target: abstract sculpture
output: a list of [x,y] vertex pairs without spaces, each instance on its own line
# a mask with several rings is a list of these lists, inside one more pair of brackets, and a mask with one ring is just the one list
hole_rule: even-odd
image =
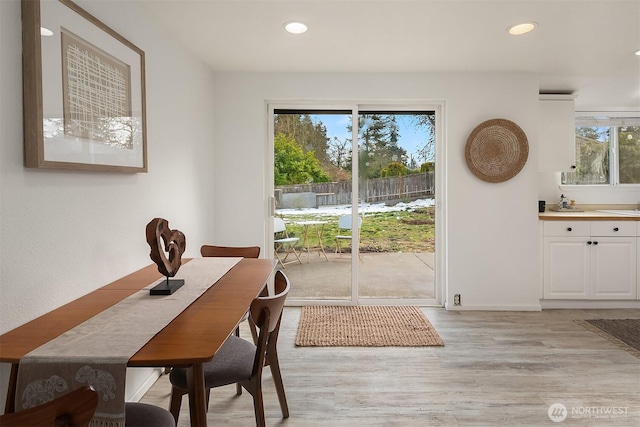
[[181,265],[181,257],[186,248],[186,239],[183,233],[178,230],[170,230],[168,221],[162,218],[155,218],[146,225],[146,239],[151,249],[150,254],[151,259],[158,265],[158,271],[167,278],[166,283],[162,283],[151,289],[151,295],[159,294],[165,295],[172,293],[184,284],[184,280],[176,280],[170,281],[168,277],[174,277],[178,271]]

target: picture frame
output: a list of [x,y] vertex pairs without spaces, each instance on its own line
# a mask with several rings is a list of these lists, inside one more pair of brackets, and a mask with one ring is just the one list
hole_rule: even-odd
[[134,173],[147,171],[146,93],[145,88],[145,56],[142,50],[85,10],[70,0],[22,0],[24,159],[25,167],[30,168]]

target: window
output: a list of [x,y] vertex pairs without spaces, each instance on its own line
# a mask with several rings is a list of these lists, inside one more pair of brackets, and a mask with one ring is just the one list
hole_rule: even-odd
[[576,167],[573,171],[562,173],[562,184],[569,185],[614,185],[640,184],[640,117],[611,117],[593,116],[591,117],[576,117],[575,145],[576,153]]

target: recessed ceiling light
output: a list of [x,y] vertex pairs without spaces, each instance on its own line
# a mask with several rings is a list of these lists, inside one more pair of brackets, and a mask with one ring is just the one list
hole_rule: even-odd
[[534,22],[528,22],[524,23],[518,24],[512,26],[507,29],[508,33],[512,35],[522,35],[528,33],[532,31],[536,28],[537,24]]
[[640,50],[637,50],[635,53],[636,56],[640,56]]
[[308,26],[305,23],[294,21],[285,24],[284,27],[287,32],[294,34],[300,34],[304,33],[308,30]]
[[41,27],[40,30],[41,36],[53,36],[54,33],[50,30],[44,27]]

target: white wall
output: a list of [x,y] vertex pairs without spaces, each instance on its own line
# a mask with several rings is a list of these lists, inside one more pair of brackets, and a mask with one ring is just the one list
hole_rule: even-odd
[[[215,76],[215,188],[216,200],[214,222],[217,239],[255,242],[255,237],[265,233],[264,214],[266,205],[264,159],[267,154],[267,116],[266,101],[307,100],[381,101],[388,100],[441,100],[446,102],[445,121],[446,171],[448,288],[446,298],[450,303],[454,294],[462,294],[462,309],[539,309],[538,251],[537,242],[537,203],[538,197],[537,144],[538,81],[536,75],[491,73],[483,74],[449,73],[435,74],[385,74],[219,73]],[[530,149],[528,162],[518,176],[504,183],[490,184],[479,180],[467,169],[464,154],[466,140],[473,129],[482,122],[494,118],[504,118],[516,122],[528,136]]]
[[[0,130],[0,333],[5,332],[133,271],[151,263],[144,227],[154,217],[166,218],[171,226],[184,232],[187,238],[186,256],[197,256],[201,243],[213,240],[213,123],[213,98],[201,95],[213,92],[212,75],[208,69],[170,39],[133,4],[126,2],[80,1],[76,2],[145,51],[149,172],[145,174],[95,173],[25,169],[23,163],[21,44],[20,4],[19,0],[1,0],[0,5]],[[132,397],[148,373],[129,386],[128,395]],[[2,365],[2,393],[6,392],[7,365]],[[135,379],[137,371],[127,377]]]

